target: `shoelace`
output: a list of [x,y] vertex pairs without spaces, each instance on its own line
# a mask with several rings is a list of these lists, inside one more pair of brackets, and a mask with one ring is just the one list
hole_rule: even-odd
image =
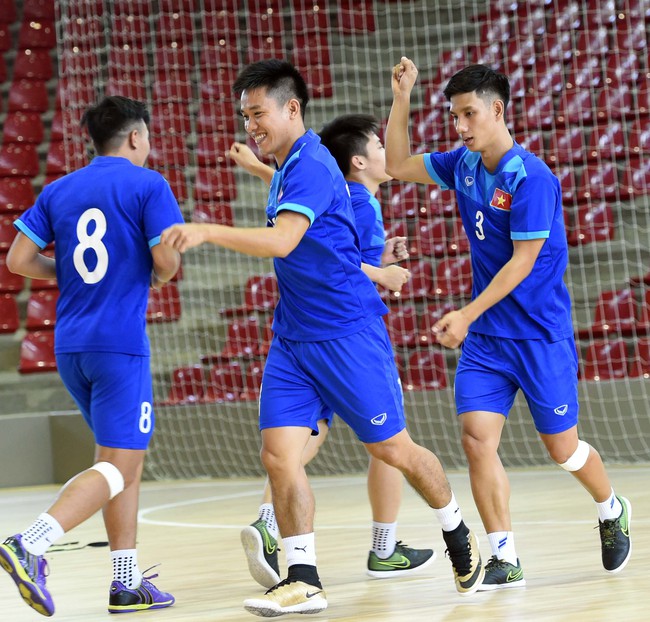
[[445,550],[445,554],[450,560],[458,576],[463,576],[469,573],[471,569],[471,556],[469,540],[467,538],[467,543],[454,550],[448,548]]
[[296,582],[297,581],[286,578],[266,591],[265,594],[268,594],[288,584]]
[[158,577],[158,573],[147,576],[145,576],[146,573],[161,565],[161,563],[159,563],[154,565],[143,571],[143,580],[149,581]]
[[493,570],[505,568],[508,563],[504,560],[499,560],[496,556],[492,556],[487,563],[485,569],[488,570]]
[[603,545],[607,548],[613,548],[616,543],[616,535],[620,529],[620,525],[618,519],[600,521],[598,527]]

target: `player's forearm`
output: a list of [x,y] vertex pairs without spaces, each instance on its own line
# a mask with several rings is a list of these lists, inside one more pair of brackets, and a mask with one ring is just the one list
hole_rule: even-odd
[[397,179],[401,179],[400,175],[403,166],[410,156],[410,142],[409,138],[408,125],[410,106],[410,96],[405,94],[395,95],[391,109],[386,129],[386,170],[389,174]]
[[216,225],[204,225],[207,227],[205,241],[241,253],[258,257],[285,257],[297,246],[297,241],[293,244],[293,239],[277,228],[266,227],[252,228],[228,227],[230,226]]
[[56,268],[55,259],[41,254],[39,247],[20,231],[16,237],[7,255],[6,262],[7,268],[10,272],[34,279],[51,279],[56,278]]
[[151,286],[155,288],[159,288],[173,278],[180,266],[180,253],[172,248],[162,245],[157,245],[152,250],[153,260],[153,264],[151,280]]
[[266,185],[270,186],[274,174],[274,170],[269,166],[261,162],[257,165],[250,172],[254,175],[260,178]]
[[378,267],[366,263],[362,263],[361,266],[362,271],[366,274],[371,281],[378,284],[383,284],[379,281],[381,281],[382,269]]

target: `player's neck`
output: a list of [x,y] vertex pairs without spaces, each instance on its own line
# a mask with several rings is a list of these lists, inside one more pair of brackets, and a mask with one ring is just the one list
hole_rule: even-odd
[[355,172],[350,172],[346,178],[346,181],[351,182],[355,182],[360,184],[364,186],[373,196],[377,194],[381,182],[370,178],[361,171],[357,171]]
[[508,130],[504,126],[504,131],[499,133],[495,139],[485,150],[481,151],[481,158],[484,166],[488,172],[493,173],[496,169],[500,161],[503,157],[513,146],[514,142]]

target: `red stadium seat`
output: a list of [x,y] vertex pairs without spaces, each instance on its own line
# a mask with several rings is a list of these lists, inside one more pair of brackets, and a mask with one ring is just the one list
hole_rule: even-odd
[[111,16],[111,24],[109,58],[114,54],[122,50],[127,53],[134,52],[144,52],[144,47],[150,40],[152,36],[152,31],[149,17],[144,15],[125,14],[121,15],[115,14]]
[[268,354],[270,347],[274,334],[272,329],[273,319],[274,319],[272,315],[267,318],[266,324],[262,328],[262,335],[260,349],[260,353],[261,357],[265,358]]
[[612,162],[601,162],[589,164],[583,169],[580,186],[577,195],[578,200],[584,201],[616,198],[618,189],[618,181],[616,168]]
[[423,143],[432,144],[437,150],[439,143],[448,141],[451,136],[452,129],[449,125],[448,115],[444,111],[442,107],[434,107],[436,108],[415,110],[413,113],[411,121],[413,143],[419,145]]
[[448,251],[450,255],[462,255],[470,252],[470,243],[461,218],[455,218],[452,222],[452,231],[448,246]]
[[580,338],[606,337],[613,333],[617,333],[621,335],[632,335],[637,321],[636,317],[637,305],[632,290],[628,289],[601,292],[594,313],[594,317],[591,327],[577,332]]
[[362,34],[375,32],[376,28],[373,0],[342,0],[336,3],[338,9],[337,16],[339,29],[344,35],[349,34]]
[[166,69],[163,64],[155,75],[152,91],[153,100],[159,103],[170,102],[188,102],[192,100],[193,96],[193,87],[191,79],[191,74],[185,69],[178,70]]
[[617,87],[613,88],[608,87],[601,89],[598,95],[596,107],[596,117],[598,121],[615,120],[633,116],[635,111],[634,106],[634,100],[631,87],[626,84],[621,84]]
[[35,196],[33,187],[29,178],[23,177],[0,177],[0,214],[4,213],[15,214],[21,213],[33,205],[35,201]]
[[552,5],[544,9],[549,13],[548,26],[548,32],[553,33],[569,31],[583,27],[583,15],[580,3],[576,0],[554,0],[550,3],[545,3]]
[[225,363],[217,364],[211,367],[208,373],[207,387],[204,396],[204,402],[216,402],[220,403],[225,402],[238,401],[244,388],[243,372],[241,365],[238,361],[229,361]]
[[156,23],[154,23],[154,31],[157,35],[158,45],[166,45],[175,44],[179,47],[188,47],[192,46],[195,37],[193,16],[189,13],[174,12],[170,13],[162,13]]
[[451,311],[456,309],[456,305],[452,302],[447,302],[442,304],[430,305],[425,308],[424,313],[419,317],[418,326],[417,341],[419,345],[424,346],[433,345],[437,343],[436,336],[433,331],[435,324],[445,315]]
[[545,8],[541,5],[537,6],[526,3],[520,3],[517,8],[516,20],[513,35],[521,40],[535,39],[544,36],[547,30]]
[[65,174],[81,168],[88,164],[85,145],[79,141],[68,140],[70,141],[52,141],[49,146],[46,162],[46,174],[52,174],[62,173]]
[[31,294],[28,301],[27,306],[26,328],[29,330],[36,330],[49,329],[54,327],[56,323],[56,305],[59,295],[59,290],[40,290]]
[[430,295],[433,282],[433,272],[430,260],[421,260],[402,265],[410,270],[411,274],[411,278],[403,287],[400,293],[390,292],[388,296],[390,300],[424,300]]
[[237,196],[237,189],[234,175],[230,167],[223,167],[207,168],[199,167],[197,171],[196,183],[194,191],[196,200],[201,201],[213,201],[226,202],[235,200]]
[[200,91],[202,99],[214,105],[213,100],[218,99],[231,100],[234,94],[232,88],[235,77],[230,68],[239,64],[239,55],[236,47],[218,44],[206,46],[201,50],[199,62],[201,82]]
[[508,15],[500,15],[482,25],[479,37],[479,41],[490,42],[496,42],[507,43],[511,36],[510,27],[510,21]]
[[184,170],[179,168],[168,168],[160,171],[169,183],[173,193],[179,203],[186,201],[189,197],[188,190],[187,179],[186,181]]
[[[8,75],[6,62],[1,47],[0,48],[0,82],[4,83],[7,79]],[[3,39],[3,29],[0,23],[0,46],[2,45]],[[0,105],[0,111],[4,107]]]
[[635,341],[633,355],[629,363],[628,370],[628,376],[632,378],[641,378],[650,379],[650,338],[642,338]]
[[22,340],[19,360],[18,371],[23,374],[41,372],[55,371],[57,368],[54,352],[54,331],[36,331],[34,332],[28,332]]
[[148,161],[150,166],[155,169],[166,167],[178,167],[183,168],[189,164],[189,154],[184,136],[177,134],[168,134],[170,135],[156,136],[151,136],[151,149]]
[[[506,58],[506,65],[508,69],[508,76],[512,84],[512,74],[514,69],[518,67],[524,70],[526,70],[534,66],[537,60],[538,54],[536,48],[536,41],[534,37],[531,36],[527,37],[519,37],[510,40],[507,47]],[[511,85],[511,97],[513,97],[513,90]]]
[[150,290],[147,310],[146,315],[147,322],[152,323],[170,322],[179,320],[181,316],[181,302],[178,287],[175,282],[169,282],[159,289],[155,289]]
[[4,294],[0,294],[0,333],[13,333],[17,331],[20,326],[20,322],[17,302],[14,296],[8,293]]
[[55,5],[54,0],[24,0],[23,5],[23,19],[45,20],[54,21],[55,17]]
[[393,347],[415,347],[417,344],[417,313],[414,305],[406,305],[398,310],[393,310],[385,317],[388,333]]
[[21,25],[18,37],[18,50],[42,48],[49,50],[56,46],[56,33],[54,21],[47,21],[24,20]]
[[193,366],[181,367],[174,369],[167,399],[163,403],[163,405],[181,405],[199,403],[203,401],[206,387],[203,369],[201,365],[195,365]]
[[48,109],[48,97],[46,81],[40,80],[24,80],[14,80],[10,87],[8,100],[9,102],[8,111],[23,111],[46,112]]
[[425,204],[420,207],[418,216],[421,218],[434,218],[439,216],[443,216],[448,218],[456,216],[456,206],[454,193],[449,190],[442,190],[439,186],[435,185],[427,189],[426,199]]
[[633,51],[641,55],[645,54],[647,59],[647,50],[648,46],[647,37],[647,25],[642,21],[622,20],[617,23],[615,34],[616,49],[623,51]]
[[168,133],[173,133],[185,135],[191,133],[191,123],[188,108],[186,103],[178,102],[165,102],[167,103],[155,104],[151,107],[151,132],[155,135],[164,135]]
[[633,86],[638,82],[641,72],[638,53],[634,51],[630,51],[619,54],[613,54],[609,56],[605,70],[605,80],[606,84],[614,88],[626,83]]
[[448,233],[447,220],[441,217],[430,220],[424,220],[416,224],[414,236],[409,241],[409,253],[413,256],[443,257],[447,252],[447,246],[449,237]]
[[408,362],[408,367],[406,373],[406,382],[403,388],[408,391],[427,391],[444,389],[448,385],[445,360],[443,352],[437,348],[431,348],[424,350],[419,350],[410,355]]
[[24,289],[24,277],[20,275],[10,272],[6,266],[6,252],[0,252],[0,293],[7,293],[16,294],[20,292]]
[[226,343],[222,350],[217,355],[209,355],[205,357],[204,362],[212,362],[228,360],[234,358],[243,358],[248,359],[260,357],[261,335],[259,321],[256,316],[250,316],[246,318],[233,320],[228,327]]
[[461,256],[456,258],[449,258],[442,261],[438,264],[434,284],[432,290],[432,294],[437,297],[454,296],[467,296],[471,293],[472,287],[471,265],[469,257],[465,256]]
[[387,220],[406,218],[413,218],[419,213],[420,201],[418,184],[412,183],[407,184],[395,182],[388,185],[389,197],[388,201],[384,202],[383,217]]
[[35,49],[25,49],[17,52],[14,64],[14,80],[24,79],[35,80],[49,80],[54,76],[53,63],[49,50]]
[[559,62],[563,64],[569,62],[573,54],[573,43],[570,30],[559,30],[556,32],[550,32],[540,40],[541,48],[542,58],[547,58],[553,63]]
[[240,30],[238,19],[234,11],[219,8],[219,10],[203,12],[201,28],[204,42],[210,45],[221,44],[229,48],[236,49],[237,40]]
[[572,59],[567,72],[565,84],[567,89],[580,88],[587,88],[596,89],[601,87],[603,83],[600,58],[596,56],[586,55],[577,55]]
[[13,143],[3,145],[0,149],[0,177],[35,177],[39,172],[39,163],[38,154],[34,145],[28,144]]
[[601,26],[586,30],[578,31],[573,52],[578,56],[596,57],[598,56],[602,57],[609,53],[610,49],[609,42],[609,29]]
[[557,122],[559,127],[571,127],[577,124],[582,125],[590,125],[594,119],[594,113],[592,101],[592,92],[588,89],[574,89],[570,91],[565,91],[561,94],[559,106],[557,112]]
[[292,50],[293,63],[296,67],[304,69],[310,67],[327,65],[331,65],[331,53],[329,39],[327,31],[320,33],[311,33],[307,35],[295,34],[293,40],[293,52]]
[[592,160],[609,159],[607,160],[624,158],[627,152],[626,139],[621,122],[611,121],[607,125],[595,126],[591,135],[590,143],[587,152],[588,158]]
[[330,20],[327,11],[323,10],[311,0],[303,3],[293,2],[292,21],[293,31],[298,34],[302,35],[304,34],[325,33],[329,32],[331,28]]
[[545,159],[545,150],[543,133],[539,131],[533,131],[525,135],[518,141],[521,146],[528,151],[535,154],[541,159]]
[[225,307],[219,310],[219,313],[227,317],[246,315],[256,312],[264,313],[275,310],[279,296],[277,280],[274,274],[269,274],[249,276],[244,289],[244,304],[238,307]]
[[[406,221],[401,221],[395,221],[390,223],[386,223],[385,227],[385,239],[387,240],[394,237],[407,237],[407,246],[411,240],[410,239],[408,228]],[[411,250],[409,247],[409,253]]]
[[332,97],[333,93],[333,80],[330,66],[322,65],[317,66],[311,66],[299,67],[304,78],[310,90],[311,96],[315,99]]
[[16,6],[16,0],[0,0],[0,23],[10,24],[16,21],[17,17]]
[[616,22],[618,17],[619,12],[616,0],[600,0],[600,1],[589,6],[585,13],[587,28],[591,28],[603,26],[610,26]]
[[555,120],[555,111],[552,94],[541,95],[532,94],[524,97],[521,113],[516,120],[516,125],[517,131],[521,131],[530,132],[536,130],[548,130],[552,128]]
[[548,161],[552,163],[578,163],[584,160],[586,153],[586,149],[584,139],[584,130],[580,127],[569,127],[566,129],[559,129],[551,133],[549,149]]
[[628,362],[626,343],[621,339],[606,341],[598,341],[591,343],[588,347],[585,355],[583,372],[581,375],[582,379],[589,381],[614,380],[626,377]]
[[575,225],[572,235],[572,240],[574,244],[586,244],[594,242],[608,241],[614,239],[615,229],[615,223],[611,204],[605,201],[579,206],[577,212],[575,220]]
[[249,366],[244,377],[244,389],[241,394],[240,399],[243,401],[253,401],[258,399],[262,381],[264,365],[264,362],[253,361]]
[[[278,34],[281,30],[274,34],[269,34],[265,36],[249,36],[247,41],[246,50],[246,63],[251,63],[268,58],[281,58],[287,55],[282,41],[282,37]],[[253,30],[249,32],[257,32]]]
[[563,200],[565,204],[574,202],[577,196],[577,184],[574,171],[574,165],[570,164],[562,164],[560,160],[560,165],[553,170],[560,182],[562,192]]
[[192,222],[224,224],[231,226],[234,224],[232,209],[230,203],[195,203],[192,215]]
[[13,112],[7,114],[3,128],[3,143],[20,143],[41,144],[44,132],[40,114],[32,112]]
[[215,101],[209,99],[201,101],[198,112],[196,132],[200,134],[223,133],[234,135],[242,126],[242,118],[232,100],[230,99],[219,101]]
[[629,133],[628,144],[630,153],[635,155],[650,154],[650,124],[645,121],[638,120],[633,122],[629,128]]
[[641,303],[641,308],[636,325],[636,334],[646,334],[650,332],[650,289],[646,289],[644,297]]
[[623,181],[622,185],[623,193],[631,197],[650,194],[650,158],[645,158],[638,161],[638,164],[632,168],[625,169]]
[[230,147],[234,141],[234,135],[230,135],[225,133],[213,133],[209,134],[199,134],[197,137],[197,142],[195,150],[197,164],[201,167],[228,166],[233,165],[233,161],[228,154]]

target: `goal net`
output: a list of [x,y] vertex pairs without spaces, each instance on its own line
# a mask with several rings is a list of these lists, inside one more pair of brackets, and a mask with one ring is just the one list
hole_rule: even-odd
[[[650,163],[648,33],[650,6],[647,0],[537,0],[455,1],[309,0],[73,0],[57,3],[59,94],[68,169],[87,163],[89,155],[77,125],[83,109],[105,94],[120,94],[147,101],[152,115],[150,166],[166,175],[188,221],[263,226],[267,191],[262,182],[237,169],[225,154],[232,141],[246,141],[231,85],[239,69],[251,61],[271,57],[288,58],[304,73],[312,95],[305,121],[317,131],[337,114],[363,111],[385,122],[391,105],[390,70],[403,54],[413,59],[420,70],[412,104],[410,132],[414,152],[447,150],[458,144],[441,93],[448,78],[467,63],[486,63],[510,75],[512,96],[507,118],[515,139],[547,162],[561,180],[571,261],[566,278],[574,303],[574,319],[580,362],[581,434],[612,463],[650,460]],[[156,400],[157,429],[146,469],[149,478],[260,475],[257,399],[277,290],[271,262],[207,246],[185,253],[180,277],[150,298],[149,321]],[[465,304],[470,297],[469,250],[452,194],[438,188],[391,182],[380,190],[387,233],[408,236],[413,280],[401,295],[382,292],[391,310],[387,320],[403,382],[409,430],[417,441],[433,449],[447,468],[465,466],[452,399],[457,352],[442,350],[431,337],[431,326],[442,313]],[[522,398],[518,397],[504,433],[501,455],[506,465],[527,466],[548,461]],[[368,456],[344,424],[336,419],[329,439],[310,468],[319,474],[364,471]]]

